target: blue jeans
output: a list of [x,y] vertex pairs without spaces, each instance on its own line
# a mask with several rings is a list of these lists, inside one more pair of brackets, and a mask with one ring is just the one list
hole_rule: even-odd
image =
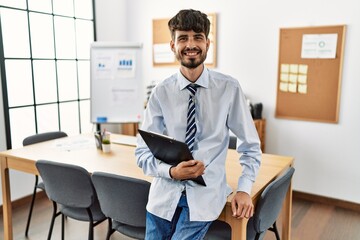
[[173,217],[172,221],[169,221],[156,216],[148,212],[146,216],[146,233],[145,240],[199,240],[203,239],[209,227],[212,222],[194,221],[189,221],[189,210],[186,197],[183,193],[180,199],[177,208]]

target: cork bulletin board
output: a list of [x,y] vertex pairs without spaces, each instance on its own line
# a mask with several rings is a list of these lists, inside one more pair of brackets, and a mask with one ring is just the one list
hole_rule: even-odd
[[[175,67],[179,65],[179,64],[170,48],[170,44],[171,38],[170,32],[168,28],[168,21],[171,19],[154,19],[153,22],[153,66],[157,67],[162,66],[166,66]],[[205,65],[210,68],[216,68],[216,14],[212,13],[213,14],[207,14],[211,24],[210,27],[209,37],[210,41],[210,46],[207,54],[207,58],[205,62]]]
[[276,117],[282,118],[334,123],[338,123],[339,104],[341,88],[342,62],[343,62],[345,35],[345,25],[327,26],[295,28],[284,28],[280,29],[279,47],[279,58],[277,84]]

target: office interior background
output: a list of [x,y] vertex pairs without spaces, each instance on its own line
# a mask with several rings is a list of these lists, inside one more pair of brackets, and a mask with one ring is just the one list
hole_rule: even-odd
[[[152,59],[152,19],[171,18],[182,8],[198,9],[204,12],[217,14],[217,65],[214,70],[228,74],[238,79],[247,97],[254,103],[262,102],[264,108],[262,114],[266,121],[266,153],[291,156],[295,158],[296,173],[293,179],[293,189],[297,191],[360,204],[360,178],[358,172],[360,168],[360,107],[360,66],[360,16],[357,10],[358,1],[350,0],[339,1],[331,0],[327,1],[317,0],[289,1],[283,0],[275,1],[249,1],[229,0],[225,1],[211,0],[151,0],[95,0],[96,30],[97,41],[143,42],[142,74],[144,83],[144,95],[146,85],[153,81],[158,82],[177,71],[177,67],[153,67]],[[279,29],[290,27],[325,26],[346,24],[345,44],[338,123],[328,123],[275,118],[279,45]],[[11,171],[12,199],[15,200],[32,193],[33,177]],[[0,96],[0,150],[6,150],[5,131],[2,96]]]

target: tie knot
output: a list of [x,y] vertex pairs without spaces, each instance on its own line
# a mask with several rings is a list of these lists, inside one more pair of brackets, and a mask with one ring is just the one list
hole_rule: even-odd
[[196,92],[198,87],[200,86],[196,84],[190,84],[185,87],[189,90],[191,95],[194,96]]

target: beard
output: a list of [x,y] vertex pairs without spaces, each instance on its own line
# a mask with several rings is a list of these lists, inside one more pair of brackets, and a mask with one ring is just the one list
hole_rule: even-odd
[[[195,48],[193,49],[186,49],[181,52],[181,54],[176,54],[176,57],[178,61],[179,61],[181,65],[187,68],[193,69],[198,67],[200,65],[205,61],[207,56],[207,52],[204,52],[199,49]],[[186,59],[183,57],[181,57],[186,55],[186,53],[185,52],[189,50],[196,50],[201,53],[200,54],[199,58],[194,58]]]

